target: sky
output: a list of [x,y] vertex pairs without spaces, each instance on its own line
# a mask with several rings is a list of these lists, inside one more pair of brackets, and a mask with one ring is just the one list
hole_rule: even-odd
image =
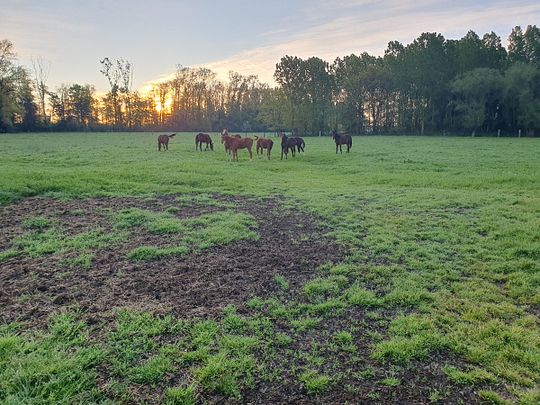
[[305,58],[316,56],[331,62],[337,57],[364,52],[382,56],[389,41],[397,40],[407,45],[423,32],[440,32],[447,38],[459,39],[472,29],[481,36],[487,32],[493,31],[503,38],[503,44],[514,26],[519,25],[523,27],[540,22],[540,2],[528,0],[502,1],[496,0],[456,1],[410,0],[330,0],[196,0],[0,0],[0,39],[10,39],[14,44],[19,63],[31,68],[33,60],[41,59],[48,72],[47,84],[53,89],[63,83],[93,84],[99,92],[106,91],[109,83],[100,72],[100,60],[106,57],[115,59],[123,58],[131,62],[134,68],[134,88],[141,89],[147,84],[171,75],[178,65],[189,67],[205,66],[217,72],[220,78],[226,79],[229,70],[258,75],[261,81],[273,84],[274,67],[285,54]]

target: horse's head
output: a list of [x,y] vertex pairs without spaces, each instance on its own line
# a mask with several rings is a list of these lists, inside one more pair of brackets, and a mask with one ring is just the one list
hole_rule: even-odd
[[227,135],[228,135],[228,133],[227,129],[223,129],[221,133],[222,136]]
[[[221,142],[222,144],[226,142],[229,137],[228,134],[224,133],[222,133],[221,136]],[[226,131],[225,129],[224,131]]]
[[332,130],[331,135],[332,133],[332,138],[335,139],[336,139],[336,138],[338,135],[336,131],[334,130]]

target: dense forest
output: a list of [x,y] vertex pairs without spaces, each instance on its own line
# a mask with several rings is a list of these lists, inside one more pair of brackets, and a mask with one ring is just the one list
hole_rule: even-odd
[[333,129],[358,134],[461,134],[473,135],[532,136],[540,134],[540,29],[533,25],[523,30],[517,25],[509,35],[507,49],[502,45],[500,37],[493,32],[480,36],[471,30],[460,40],[450,40],[437,33],[423,33],[408,46],[396,41],[390,42],[382,58],[364,53],[341,57],[330,63],[317,57],[305,59],[285,55],[276,65],[275,74],[276,88],[260,82],[257,77],[230,72],[228,82],[218,80],[215,72],[205,68],[178,67],[171,80],[155,83],[150,91],[143,93],[132,88],[133,66],[128,60],[105,58],[95,64],[110,85],[107,93],[99,97],[91,84],[68,83],[52,90],[47,84],[48,71],[41,59],[34,60],[31,67],[18,65],[14,44],[8,40],[0,40],[0,132],[27,131],[137,131],[141,130],[218,131],[225,127],[235,131],[275,131],[283,129],[306,135],[326,134]]

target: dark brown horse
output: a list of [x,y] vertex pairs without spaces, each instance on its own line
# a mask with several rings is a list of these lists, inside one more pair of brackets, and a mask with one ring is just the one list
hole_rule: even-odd
[[270,139],[264,138],[260,138],[256,136],[255,135],[256,145],[256,149],[257,155],[261,154],[262,155],[265,148],[267,152],[267,157],[269,161],[270,159],[271,152],[273,145],[273,141]]
[[347,153],[349,153],[350,149],[352,146],[352,137],[346,133],[342,134],[338,134],[335,130],[333,131],[332,132],[332,136],[336,144],[336,155],[338,152],[338,146],[341,154],[342,152],[342,145],[347,145]]
[[162,145],[164,150],[168,150],[168,143],[171,137],[172,139],[176,134],[174,133],[170,135],[164,134],[158,136],[158,151],[162,151],[161,150]]
[[202,144],[205,143],[206,145],[205,150],[207,150],[209,146],[211,151],[212,150],[213,152],[213,143],[211,138],[209,134],[203,133],[198,133],[195,138],[196,147],[196,151],[198,148],[201,152],[202,150]]
[[284,154],[287,160],[288,158],[288,153],[290,149],[293,158],[294,156],[295,158],[295,152],[297,143],[295,139],[293,138],[289,138],[284,134],[286,133],[280,133],[279,135],[281,139],[281,159],[282,161]]
[[231,159],[238,161],[238,149],[247,149],[251,161],[252,159],[252,151],[253,139],[249,138],[244,138],[230,137],[232,136],[222,134],[221,141],[224,144],[226,152],[227,150],[230,156],[231,154]]

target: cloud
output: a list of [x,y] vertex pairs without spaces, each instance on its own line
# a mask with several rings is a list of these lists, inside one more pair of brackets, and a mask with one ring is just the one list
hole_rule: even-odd
[[[385,2],[385,8],[380,7],[380,2],[369,0],[340,0],[331,4],[339,12],[331,19],[308,29],[289,39],[284,38],[272,44],[245,51],[225,59],[206,63],[204,66],[216,71],[221,78],[226,78],[229,70],[233,70],[243,74],[257,74],[262,81],[272,83],[275,66],[283,55],[292,55],[304,58],[316,56],[331,62],[337,57],[354,53],[358,54],[365,51],[375,55],[382,55],[389,41],[396,40],[407,44],[423,32],[439,32],[449,38],[462,37],[468,30],[473,29],[480,35],[493,30],[503,37],[509,34],[512,27],[531,21],[537,21],[540,16],[540,4],[529,2],[516,5],[516,2],[491,2],[487,5],[479,3],[473,4],[463,2],[443,7],[436,5],[442,2],[424,0],[412,1],[395,1]],[[496,32],[504,28],[507,32]]]

